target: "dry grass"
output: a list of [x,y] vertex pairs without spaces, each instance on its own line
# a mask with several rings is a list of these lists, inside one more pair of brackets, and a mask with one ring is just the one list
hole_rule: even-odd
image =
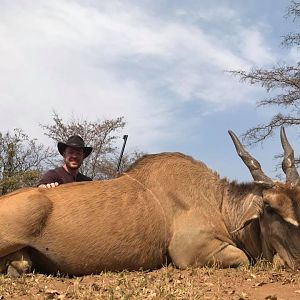
[[[52,276],[47,276],[39,274],[32,274],[18,278],[13,279],[5,276],[0,277],[0,299],[257,299],[250,297],[252,293],[261,292],[263,287],[268,295],[267,286],[272,287],[277,283],[279,291],[283,284],[292,289],[292,296],[298,289],[300,292],[300,274],[293,272],[288,272],[275,266],[262,261],[254,266],[246,266],[236,269],[220,269],[216,267],[208,268],[193,268],[185,270],[179,270],[170,266],[157,270],[149,272],[142,271],[136,272],[127,272],[113,273],[109,272],[97,275],[78,277],[73,278]],[[256,298],[259,299],[268,299],[266,298]],[[271,299],[280,299],[278,298],[268,298]],[[287,299],[295,299],[291,297]],[[273,297],[271,293],[269,296]]]

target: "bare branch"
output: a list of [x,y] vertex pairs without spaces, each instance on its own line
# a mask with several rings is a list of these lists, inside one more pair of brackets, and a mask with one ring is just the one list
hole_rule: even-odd
[[[100,179],[109,178],[115,174],[111,172],[113,163],[118,164],[113,160],[117,155],[117,151],[116,142],[119,137],[119,134],[125,125],[124,117],[119,117],[115,119],[110,119],[102,121],[98,120],[94,122],[82,121],[74,117],[69,121],[66,122],[54,111],[53,120],[54,124],[50,125],[40,125],[44,130],[44,134],[54,140],[55,142],[60,141],[65,141],[72,135],[80,135],[84,140],[87,145],[93,147],[92,153],[85,159],[81,169],[82,172],[88,176],[95,179]],[[114,169],[117,168],[115,164]]]
[[287,127],[295,125],[300,125],[300,119],[298,116],[297,118],[290,115],[284,115],[279,113],[273,117],[269,123],[265,124],[260,124],[255,127],[251,128],[245,132],[242,136],[243,140],[247,141],[248,145],[252,145],[263,141],[268,137],[272,136],[273,135],[275,130],[284,125],[286,127]]
[[[249,145],[261,142],[273,135],[277,128],[283,125],[288,126],[296,126],[300,125],[300,60],[294,66],[288,65],[283,63],[273,66],[267,69],[256,68],[249,71],[239,70],[230,71],[231,74],[239,78],[241,82],[245,82],[251,85],[259,85],[265,89],[269,96],[257,101],[257,107],[270,107],[278,109],[278,110],[268,123],[263,124],[259,124],[251,128],[242,135],[243,140]],[[294,34],[290,33],[284,37],[283,43],[285,46],[300,45],[300,34],[298,33]],[[287,16],[291,16],[296,20],[300,15],[300,1],[292,1],[288,11]]]

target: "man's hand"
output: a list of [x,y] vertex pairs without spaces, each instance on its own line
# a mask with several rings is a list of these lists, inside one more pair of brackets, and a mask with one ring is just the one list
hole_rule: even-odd
[[55,183],[42,184],[37,187],[41,188],[53,188],[58,186],[60,184],[57,182],[53,182]]

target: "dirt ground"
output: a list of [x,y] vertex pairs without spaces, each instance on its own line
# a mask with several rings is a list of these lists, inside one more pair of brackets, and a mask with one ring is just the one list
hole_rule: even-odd
[[56,276],[56,277],[37,274],[31,274],[18,278],[0,277],[0,299],[123,299],[241,299],[267,299],[271,300],[282,299],[300,299],[300,273],[295,271],[279,270],[272,268],[251,267],[236,269],[196,268],[185,270],[179,270],[169,266],[158,270],[146,272],[135,272],[105,273],[98,275],[71,278]]

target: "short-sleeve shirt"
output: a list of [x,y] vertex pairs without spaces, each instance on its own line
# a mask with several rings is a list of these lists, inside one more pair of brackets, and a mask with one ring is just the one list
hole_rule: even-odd
[[81,173],[79,173],[75,176],[74,176],[66,171],[63,167],[59,167],[48,171],[44,174],[42,176],[38,183],[38,185],[51,183],[58,182],[59,184],[63,184],[67,183],[85,181],[92,181],[92,179],[91,178],[86,176]]

